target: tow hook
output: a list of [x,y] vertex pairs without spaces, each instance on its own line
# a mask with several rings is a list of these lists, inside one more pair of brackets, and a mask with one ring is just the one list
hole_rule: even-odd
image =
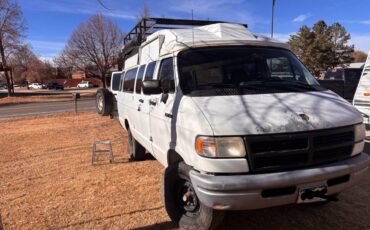
[[323,189],[318,191],[315,191],[308,189],[301,194],[301,198],[303,201],[307,199],[309,200],[315,198],[319,198],[324,199],[328,201],[338,202],[338,198],[334,196],[330,196],[326,195],[327,191],[327,189]]

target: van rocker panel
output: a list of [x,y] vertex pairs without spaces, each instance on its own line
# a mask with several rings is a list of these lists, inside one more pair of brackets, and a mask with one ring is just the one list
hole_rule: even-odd
[[[194,170],[190,171],[190,177],[196,191],[198,198],[207,206],[215,209],[232,210],[241,210],[256,209],[296,203],[298,199],[299,190],[303,188],[308,188],[317,186],[328,185],[328,180],[332,180],[338,178],[349,175],[349,180],[332,186],[328,186],[327,191],[327,195],[334,195],[358,183],[366,174],[370,165],[370,157],[364,152],[359,155],[342,161],[310,168],[284,172],[257,174],[231,175],[212,175],[202,174]],[[271,197],[262,197],[262,190],[268,190],[290,188],[297,188],[290,193]]]

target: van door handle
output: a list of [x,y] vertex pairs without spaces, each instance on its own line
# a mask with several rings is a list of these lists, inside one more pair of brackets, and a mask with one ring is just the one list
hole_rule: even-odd
[[165,113],[165,117],[171,118],[172,120],[173,116],[173,115],[169,113]]
[[158,103],[155,101],[150,99],[149,102],[149,104],[154,106]]
[[141,103],[144,103],[144,100],[143,99],[139,99],[140,104]]

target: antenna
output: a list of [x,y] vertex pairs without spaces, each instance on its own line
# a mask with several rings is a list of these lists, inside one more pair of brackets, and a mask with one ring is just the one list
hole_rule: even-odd
[[191,10],[192,20],[192,38],[193,48],[194,46],[194,20],[193,9]]

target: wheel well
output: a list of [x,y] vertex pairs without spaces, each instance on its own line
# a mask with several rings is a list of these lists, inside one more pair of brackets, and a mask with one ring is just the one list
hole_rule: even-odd
[[169,150],[167,154],[167,160],[168,166],[178,162],[184,161],[183,159],[177,152],[173,150]]
[[126,122],[124,122],[126,130],[130,129],[129,128],[129,124],[126,118],[125,121]]

